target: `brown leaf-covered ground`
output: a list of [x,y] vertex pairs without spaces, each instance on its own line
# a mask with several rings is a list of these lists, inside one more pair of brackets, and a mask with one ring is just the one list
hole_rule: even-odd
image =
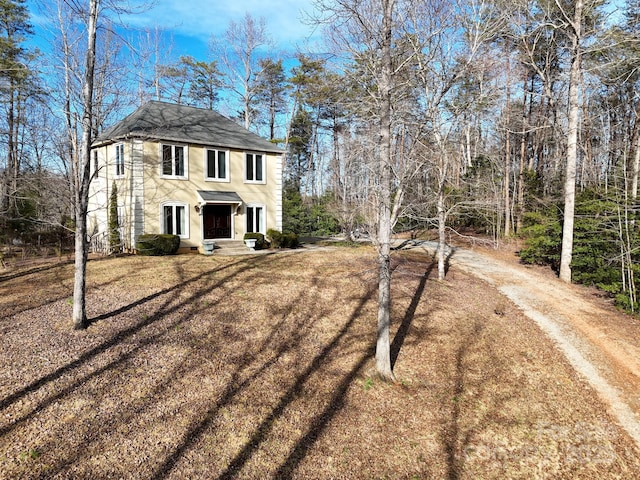
[[611,418],[595,393],[572,369],[543,333],[492,287],[454,267],[444,282],[436,282],[430,257],[416,252],[399,253],[394,257],[392,353],[398,384],[384,384],[371,375],[376,313],[375,255],[369,248],[337,248],[330,251],[304,251],[261,256],[224,257],[188,255],[169,257],[124,257],[89,262],[88,308],[91,324],[86,331],[71,330],[72,265],[46,265],[34,271],[9,271],[0,277],[0,478],[147,479],[174,478],[429,479],[640,478],[640,459],[633,443]]

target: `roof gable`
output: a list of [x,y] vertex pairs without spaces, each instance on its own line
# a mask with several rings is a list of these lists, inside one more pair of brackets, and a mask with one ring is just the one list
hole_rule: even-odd
[[283,152],[276,145],[251,132],[233,121],[214,111],[205,109],[151,100],[97,137],[95,143],[100,144],[132,137],[155,140],[198,144],[245,150],[253,150],[279,153]]

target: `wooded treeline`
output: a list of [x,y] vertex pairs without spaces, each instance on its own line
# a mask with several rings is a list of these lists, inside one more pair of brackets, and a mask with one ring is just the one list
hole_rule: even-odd
[[[117,20],[137,13],[124,2],[102,2],[98,34],[92,127],[94,135],[149,98],[216,109],[285,148],[285,227],[299,234],[367,231],[378,239],[380,203],[384,196],[394,229],[436,229],[442,242],[450,234],[483,233],[496,242],[519,234],[529,240],[522,259],[561,269],[563,232],[574,231],[570,274],[574,280],[601,285],[629,309],[638,309],[635,282],[640,241],[636,223],[640,153],[639,98],[640,0],[628,0],[626,4],[592,0],[457,0],[396,0],[389,5],[389,71],[384,75],[383,14],[378,0],[319,0],[321,17],[313,20],[324,26],[325,51],[275,55],[270,39],[268,21],[247,15],[229,24],[224,36],[212,39],[209,58],[171,57],[170,33],[159,28],[143,32],[131,30]],[[45,54],[27,46],[34,30],[24,0],[0,2],[0,75],[2,114],[1,226],[4,242],[33,242],[33,236],[74,229],[81,125],[82,85],[85,25],[77,20],[81,2],[41,2],[41,13],[49,19],[51,50]],[[380,170],[381,103],[389,95],[389,161]],[[575,184],[575,208],[570,204],[571,186]]]

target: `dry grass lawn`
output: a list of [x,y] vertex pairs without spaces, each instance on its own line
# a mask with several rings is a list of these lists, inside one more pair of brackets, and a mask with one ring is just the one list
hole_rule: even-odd
[[452,268],[445,282],[435,281],[431,259],[410,253],[394,256],[392,353],[398,384],[382,384],[371,375],[376,309],[375,255],[367,248],[238,257],[129,257],[91,261],[89,265],[88,307],[92,325],[85,331],[71,331],[72,265],[50,265],[37,271],[9,272],[0,277],[0,478],[142,479],[229,478],[371,479],[640,478],[639,453],[586,383],[577,376],[536,326],[487,284]]

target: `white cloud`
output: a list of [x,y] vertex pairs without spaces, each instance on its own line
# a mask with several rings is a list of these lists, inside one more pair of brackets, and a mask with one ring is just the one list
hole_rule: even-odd
[[126,23],[139,28],[149,28],[157,26],[167,31],[171,31],[180,36],[193,37],[206,43],[212,35],[222,35],[231,21],[241,22],[246,12],[255,18],[264,17],[269,34],[280,48],[293,49],[298,44],[303,44],[314,31],[313,26],[303,23],[304,11],[312,11],[312,0],[240,0],[223,2],[214,1],[157,0],[156,5],[145,13],[128,17]]
[[[298,49],[307,50],[313,49],[312,45],[317,41],[319,30],[305,22],[305,12],[313,11],[313,0],[199,0],[156,0],[152,2],[145,0],[131,0],[131,4],[140,11],[120,17],[119,20],[130,28],[140,30],[152,30],[157,28],[169,36],[166,54],[168,58],[189,55],[206,61],[210,55],[208,45],[212,36],[222,36],[232,20],[240,23],[247,12],[254,18],[264,17],[268,33],[275,43],[275,52],[293,52]],[[55,25],[51,24],[51,15],[39,8],[46,3],[40,3],[36,0],[26,0],[31,16],[31,21],[35,28],[36,34],[31,43],[46,52],[50,48],[48,30],[55,31]],[[142,4],[153,3],[153,8],[142,11]]]

